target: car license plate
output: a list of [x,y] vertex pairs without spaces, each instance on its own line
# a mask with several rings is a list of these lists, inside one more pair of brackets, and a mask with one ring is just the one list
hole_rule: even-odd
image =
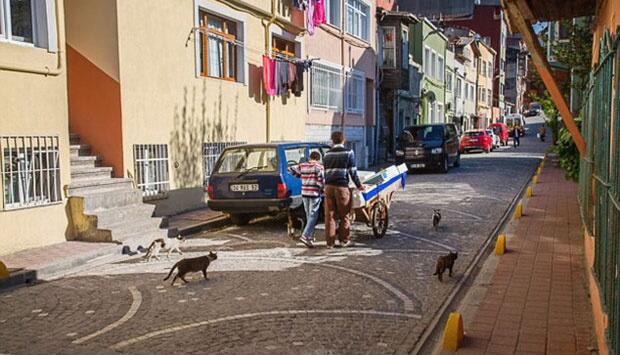
[[425,164],[410,164],[410,168],[424,168],[425,166]]
[[234,185],[230,185],[230,191],[235,192],[239,192],[258,191],[259,189],[259,185],[257,184],[232,184]]

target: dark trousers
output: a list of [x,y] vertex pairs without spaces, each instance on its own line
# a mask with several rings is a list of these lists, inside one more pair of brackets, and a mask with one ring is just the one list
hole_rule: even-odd
[[[352,202],[350,189],[346,187],[327,185],[325,188],[325,199],[324,203],[325,221],[325,238],[328,246],[334,245],[337,233],[338,235],[338,239],[343,243],[349,241],[350,229],[350,225],[349,214],[351,210],[351,202]],[[336,227],[336,219],[341,220],[337,229]]]

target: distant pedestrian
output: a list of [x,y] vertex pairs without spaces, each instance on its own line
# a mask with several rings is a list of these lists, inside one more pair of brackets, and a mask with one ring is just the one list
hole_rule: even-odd
[[[337,131],[332,133],[331,138],[333,146],[324,156],[325,178],[325,202],[324,206],[325,214],[325,237],[328,248],[334,247],[337,233],[340,242],[343,247],[348,247],[353,245],[350,239],[350,225],[349,214],[351,210],[352,199],[349,187],[349,177],[353,181],[359,191],[364,191],[365,189],[358,176],[355,160],[354,152],[344,146],[345,139],[342,132]],[[336,231],[336,219],[341,220]]]
[[513,144],[515,148],[519,146],[520,146],[520,126],[515,126],[513,132]]
[[540,140],[543,142],[545,141],[546,131],[545,124],[543,124],[539,129],[538,135]]
[[320,161],[321,157],[320,152],[314,151],[309,155],[309,161],[291,167],[290,170],[294,176],[301,178],[302,186],[302,199],[304,208],[306,215],[306,225],[299,240],[308,247],[313,248],[313,236],[315,227],[318,220],[320,207],[324,188],[324,168]]

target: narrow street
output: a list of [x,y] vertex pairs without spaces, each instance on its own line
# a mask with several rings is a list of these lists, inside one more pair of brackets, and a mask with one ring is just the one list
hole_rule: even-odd
[[[409,176],[406,191],[396,193],[391,207],[389,232],[383,239],[375,239],[370,229],[358,222],[354,226],[355,248],[327,250],[324,246],[321,227],[317,232],[317,248],[309,249],[287,237],[283,219],[262,218],[244,227],[231,227],[193,234],[182,248],[187,258],[217,251],[218,257],[209,268],[209,281],[199,273],[191,274],[189,285],[179,281],[174,287],[162,280],[180,256],[148,262],[136,257],[83,270],[74,276],[0,293],[0,352],[18,353],[230,353],[296,353],[311,354],[350,353],[402,353],[411,350],[500,220],[511,202],[529,179],[548,145],[536,139],[536,124],[530,124],[519,148],[503,147],[489,154],[475,153],[462,156],[461,166],[450,170],[448,174],[418,173]],[[433,274],[437,257],[452,250],[458,252],[454,277],[439,282]],[[437,231],[431,226],[432,208],[441,208],[442,220]]]

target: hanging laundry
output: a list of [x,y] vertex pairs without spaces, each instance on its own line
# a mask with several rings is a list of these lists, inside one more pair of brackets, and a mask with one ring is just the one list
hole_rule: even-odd
[[276,92],[275,94],[279,96],[287,94],[288,88],[288,63],[281,60],[276,60],[276,65],[275,70],[276,78],[275,82]]
[[313,23],[314,27],[319,26],[326,23],[325,8],[325,0],[311,0],[309,1],[314,2]]
[[296,69],[296,65],[292,62],[288,62],[288,88],[293,91],[293,88],[297,79],[296,75],[297,73]]
[[265,90],[268,96],[273,96],[276,94],[275,79],[275,61],[267,56],[263,55],[263,81]]
[[306,12],[306,20],[307,26],[306,24],[308,35],[313,35],[315,31],[314,26],[314,6],[315,0],[308,0],[308,2]]
[[306,10],[308,3],[309,0],[293,0],[293,6],[300,10]]
[[296,97],[300,97],[304,89],[303,78],[303,74],[306,69],[306,65],[307,61],[303,61],[305,62],[298,62],[295,64],[296,72],[296,79],[291,89],[293,93]]

